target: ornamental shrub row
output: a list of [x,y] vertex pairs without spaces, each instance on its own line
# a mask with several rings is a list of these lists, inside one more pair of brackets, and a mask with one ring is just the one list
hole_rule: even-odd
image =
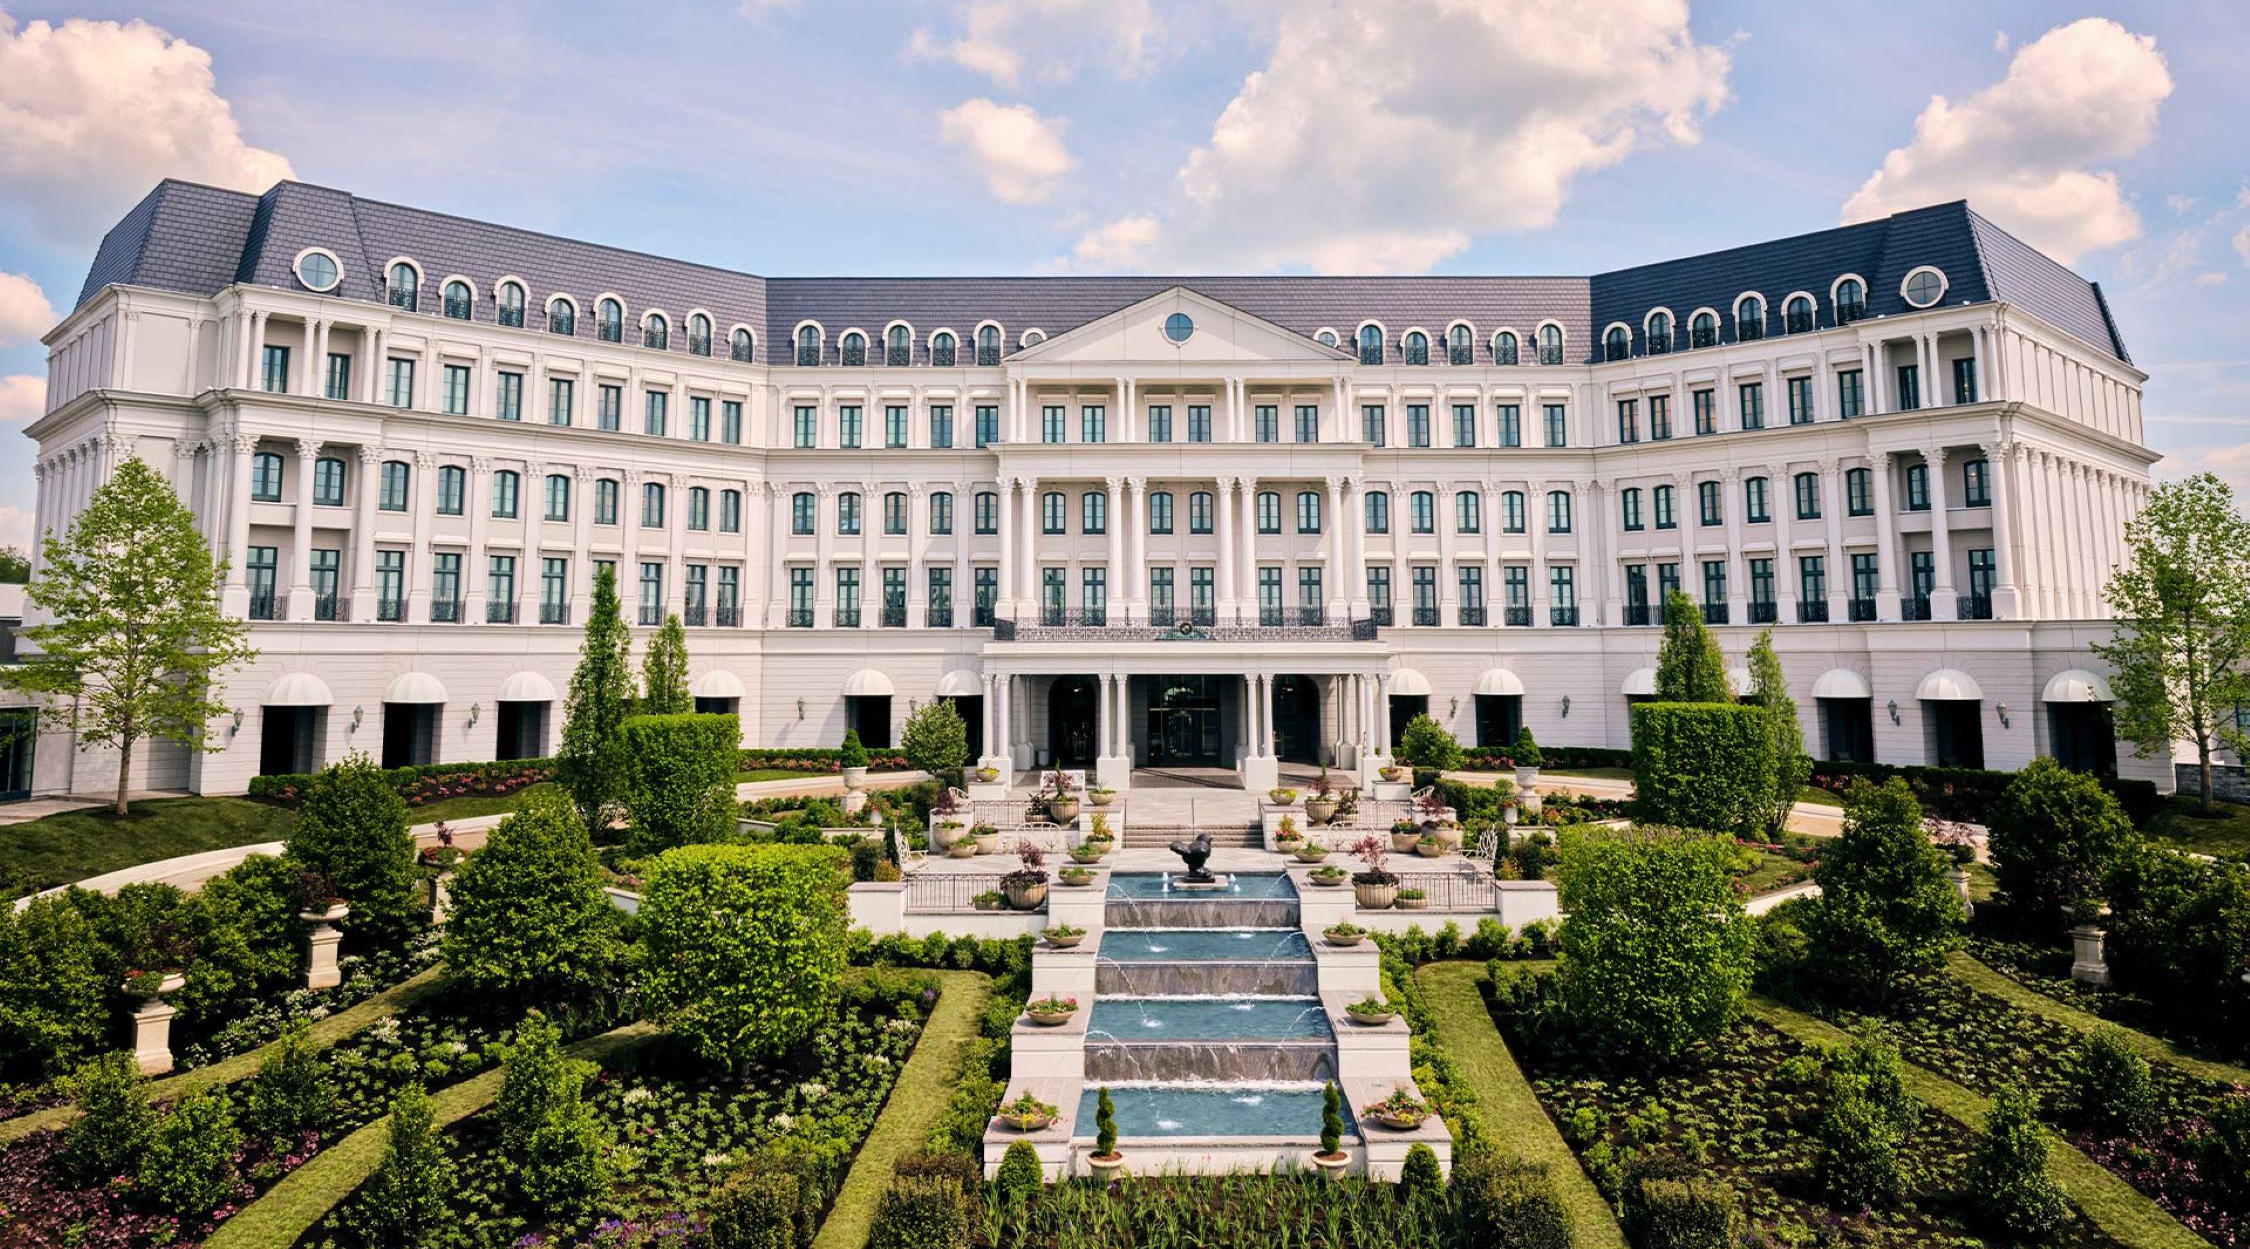
[[[1928,815],[1945,819],[1989,824],[1991,811],[2018,773],[2002,770],[1935,767],[1814,760],[1809,785],[1843,796],[1855,781],[1864,779],[1880,784],[1894,777],[1905,780]],[[2135,826],[2143,825],[2160,809],[2165,798],[2152,781],[2127,778],[2098,778],[2102,786],[2115,796]]]
[[[380,770],[379,774],[410,808],[449,798],[473,795],[505,796],[530,785],[554,780],[556,763],[551,757],[514,760],[448,763]],[[841,768],[839,748],[745,748],[737,751],[737,770],[780,770],[833,773]],[[259,775],[249,783],[248,796],[294,806],[303,799],[316,774],[286,773]],[[872,771],[900,771],[910,766],[903,753],[886,749],[869,751],[869,765]]]
[[1777,762],[1769,745],[1767,712],[1760,708],[1724,703],[1649,703],[1633,706],[1631,714],[1637,819],[1650,823],[1731,833],[1741,837],[1757,837],[1764,829],[1770,812]]
[[[1541,743],[1537,748],[1542,761],[1537,765],[1548,771],[1568,771],[1582,768],[1631,767],[1631,751],[1588,746],[1550,745]],[[1504,761],[1523,762],[1515,746],[1481,746],[1463,747],[1462,769],[1473,771],[1494,771],[1503,769]]]

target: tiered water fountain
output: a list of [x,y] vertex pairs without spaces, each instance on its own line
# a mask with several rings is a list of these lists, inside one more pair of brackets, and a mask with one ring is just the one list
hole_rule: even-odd
[[[1411,1085],[1407,1029],[1403,1019],[1372,1027],[1349,1022],[1346,1005],[1379,989],[1378,955],[1373,947],[1333,948],[1317,932],[1348,914],[1349,891],[1319,890],[1316,905],[1299,893],[1306,881],[1276,863],[1270,872],[1235,872],[1214,882],[1193,880],[1191,872],[1105,872],[1097,904],[1051,895],[1050,922],[1086,927],[1088,938],[1076,949],[1034,952],[1033,995],[1074,998],[1080,1005],[1065,1024],[1049,1027],[1019,1018],[1013,1038],[1012,1098],[1027,1092],[1059,1110],[1054,1124],[1031,1134],[998,1125],[986,1137],[988,1174],[1015,1140],[1030,1140],[1051,1178],[1088,1174],[1099,1089],[1111,1090],[1122,1151],[1136,1174],[1308,1168],[1319,1143],[1325,1082],[1336,1080],[1347,1102],[1345,1146],[1354,1172],[1394,1179],[1412,1143],[1428,1143],[1449,1163],[1450,1137],[1435,1117],[1411,1132],[1358,1124],[1350,1109]],[[1189,847],[1177,847],[1195,868],[1203,861]]]

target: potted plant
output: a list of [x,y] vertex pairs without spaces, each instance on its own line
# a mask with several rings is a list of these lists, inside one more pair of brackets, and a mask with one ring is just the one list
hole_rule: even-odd
[[1301,863],[1319,863],[1328,855],[1329,851],[1327,847],[1311,842],[1306,842],[1298,847],[1295,852],[1295,856]]
[[1323,933],[1324,938],[1332,945],[1345,948],[1359,946],[1369,936],[1367,930],[1349,922],[1340,922],[1326,928]]
[[1088,801],[1094,808],[1105,808],[1111,805],[1114,800],[1116,792],[1113,788],[1101,786],[1089,786],[1085,792]]
[[996,767],[984,766],[975,769],[974,774],[976,780],[980,783],[990,784],[999,780],[999,771]]
[[1003,876],[1000,883],[1010,905],[1017,910],[1029,911],[1036,909],[1045,902],[1048,892],[1048,878],[1044,868],[1045,852],[1035,845],[1025,842],[1016,847],[1020,868]]
[[1341,1147],[1343,1128],[1341,1095],[1333,1079],[1326,1083],[1324,1090],[1324,1104],[1320,1137],[1320,1149],[1311,1159],[1324,1176],[1332,1180],[1339,1177],[1349,1162],[1349,1156]]
[[996,890],[987,890],[975,896],[972,903],[976,911],[995,911],[1003,909],[1007,903],[1006,895]]
[[949,857],[963,859],[976,856],[980,850],[978,839],[972,836],[960,836],[947,844],[946,853]]
[[1054,1122],[1058,1112],[1055,1106],[1042,1102],[1027,1092],[999,1107],[995,1117],[1001,1124],[1018,1132],[1029,1133],[1042,1130]]
[[1294,805],[1298,796],[1297,791],[1292,788],[1281,787],[1269,790],[1269,797],[1276,806],[1289,807]]
[[1428,1107],[1408,1093],[1403,1086],[1394,1086],[1393,1092],[1383,1099],[1369,1104],[1362,1109],[1363,1117],[1373,1119],[1385,1127],[1397,1131],[1411,1131],[1419,1127],[1430,1116]]
[[1078,947],[1087,934],[1084,928],[1066,924],[1050,924],[1042,931],[1042,937],[1049,946],[1056,949],[1068,949]]
[[980,822],[970,827],[969,836],[975,845],[974,853],[981,855],[997,853],[999,832],[996,827],[988,823]]
[[1327,824],[1333,820],[1338,810],[1338,800],[1329,780],[1327,771],[1324,766],[1316,782],[1313,792],[1305,800],[1305,810],[1309,821],[1314,824]]
[[1413,910],[1427,909],[1429,900],[1424,890],[1414,887],[1402,887],[1397,890],[1395,904],[1398,909]]
[[1377,771],[1381,780],[1387,783],[1397,783],[1404,774],[1404,770],[1401,766],[1393,764],[1380,766]]
[[855,728],[846,732],[839,754],[840,772],[845,789],[849,792],[859,792],[864,786],[869,764],[869,755]]
[[1449,818],[1436,822],[1429,835],[1435,835],[1447,850],[1457,850],[1464,841],[1464,831],[1459,823]]
[[1108,1088],[1104,1086],[1098,1090],[1096,1123],[1097,1127],[1096,1151],[1087,1158],[1096,1181],[1106,1186],[1117,1178],[1124,1164],[1124,1157],[1117,1147],[1117,1134],[1115,1120],[1115,1108]]
[[182,971],[161,969],[141,970],[127,970],[121,989],[125,994],[144,1003],[155,1000],[184,986],[186,977]]
[[1342,867],[1331,864],[1322,864],[1311,869],[1307,876],[1314,885],[1325,887],[1339,887],[1349,879],[1350,873]]
[[1076,865],[1062,867],[1058,873],[1058,879],[1062,885],[1070,887],[1085,887],[1091,885],[1096,878],[1096,874],[1088,868]]
[[1362,908],[1374,910],[1386,909],[1393,905],[1398,893],[1398,878],[1386,869],[1388,848],[1382,838],[1369,834],[1349,848],[1367,865],[1365,869],[1352,876],[1357,905]]
[[1092,817],[1086,841],[1107,844],[1113,842],[1113,835],[1107,814],[1097,811]]
[[1390,850],[1396,853],[1408,853],[1414,851],[1421,835],[1419,828],[1412,820],[1401,819],[1394,822],[1390,831]]
[[1070,823],[1076,819],[1080,808],[1080,799],[1073,790],[1068,776],[1059,766],[1051,771],[1045,804],[1050,818],[1057,823]]
[[1277,845],[1284,853],[1296,848],[1302,837],[1293,816],[1285,815],[1279,821],[1275,837]]
[[1110,846],[1106,843],[1087,841],[1072,848],[1069,853],[1073,861],[1079,864],[1090,864],[1098,862],[1109,852]]
[[1035,999],[1026,1004],[1025,1012],[1035,1023],[1044,1026],[1059,1026],[1069,1021],[1075,1014],[1078,1008],[1075,998],[1060,998],[1051,994],[1045,998]]
[[1446,843],[1433,832],[1423,835],[1418,839],[1415,847],[1416,853],[1425,858],[1439,858],[1447,852]]
[[1349,1005],[1346,1009],[1347,1016],[1355,1024],[1372,1027],[1386,1025],[1394,1018],[1396,1013],[1386,1000],[1376,995],[1370,995]]
[[1529,726],[1520,727],[1511,749],[1515,782],[1518,786],[1527,787],[1536,783],[1543,760],[1543,754]]

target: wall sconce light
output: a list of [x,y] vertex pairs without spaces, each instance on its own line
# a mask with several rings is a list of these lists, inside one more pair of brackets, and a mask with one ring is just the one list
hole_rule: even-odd
[[801,698],[796,700],[797,721],[802,722],[805,718],[805,700]]
[[1901,723],[1897,701],[1894,699],[1887,702],[1886,707],[1889,717],[1895,726]]
[[232,710],[232,721],[230,732],[238,732],[244,723],[245,715],[244,711],[238,707]]
[[1560,704],[1560,710],[1562,718],[1567,718],[1570,712],[1571,704],[1571,700],[1570,696],[1566,694],[1561,697]]
[[364,716],[364,712],[362,706],[355,706],[352,712],[351,727],[355,731],[361,726]]
[[473,727],[478,721],[480,715],[481,707],[479,703],[472,703],[467,721],[468,725]]
[[1449,708],[1448,719],[1450,720],[1457,717],[1458,712],[1459,700],[1456,695],[1449,700]]
[[1995,710],[2003,728],[2012,728],[2007,705],[2002,703],[1996,705]]

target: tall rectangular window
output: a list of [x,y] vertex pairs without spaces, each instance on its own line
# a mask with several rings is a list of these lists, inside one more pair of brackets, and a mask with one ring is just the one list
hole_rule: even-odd
[[1993,548],[1971,548],[1968,553],[1968,583],[1974,606],[1989,615],[1989,603],[1996,581],[1996,566]]
[[1875,599],[1880,584],[1878,557],[1872,553],[1854,553],[1852,557],[1852,597],[1871,605]]
[[1668,394],[1657,394],[1648,396],[1650,435],[1652,440],[1669,440],[1672,436]]
[[1322,567],[1315,565],[1301,565],[1298,570],[1298,607],[1308,614],[1318,613],[1324,606]]
[[1976,361],[1974,357],[1962,357],[1952,361],[1954,400],[1955,404],[1972,404],[1978,402],[1978,392],[1976,372]]
[[1081,441],[1090,444],[1099,444],[1106,441],[1106,407],[1102,405],[1081,405]]
[[992,623],[997,601],[998,571],[997,567],[979,566],[973,570],[973,623],[979,627],[986,627]]
[[711,441],[711,399],[705,396],[690,396],[690,426],[687,436],[692,440],[702,442]]
[[1622,528],[1630,532],[1644,530],[1644,521],[1642,507],[1642,490],[1638,488],[1626,488],[1620,493]]
[[1215,596],[1214,581],[1215,571],[1210,565],[1190,567],[1190,609],[1193,619],[1200,623],[1209,623],[1215,619]]
[[377,620],[393,622],[404,620],[404,598],[405,552],[400,550],[379,550],[376,554],[374,585],[377,596]]
[[1696,435],[1708,435],[1717,432],[1715,391],[1710,389],[1698,389],[1691,393],[1694,428]]
[[1676,492],[1674,486],[1660,485],[1652,489],[1653,524],[1657,530],[1669,530],[1677,527],[1676,510]]
[[1474,448],[1477,444],[1477,407],[1473,404],[1456,404],[1452,406],[1453,418],[1453,445],[1457,448]]
[[1874,511],[1872,479],[1872,471],[1863,467],[1846,470],[1845,477],[1848,514],[1855,517],[1872,515]]
[[1260,443],[1274,443],[1279,441],[1278,414],[1278,405],[1260,404],[1254,406],[1254,440]]
[[1428,404],[1407,404],[1406,409],[1407,433],[1407,445],[1412,448],[1428,448],[1431,444],[1431,436]]
[[834,624],[838,627],[859,627],[861,610],[861,569],[856,566],[846,566],[835,569],[835,593]]
[[793,446],[798,449],[810,449],[817,446],[818,430],[818,408],[811,405],[796,405],[793,411]]
[[1812,423],[1814,419],[1812,381],[1809,376],[1787,378],[1788,421],[1792,426]]
[[1369,566],[1366,570],[1369,592],[1370,606],[1375,619],[1388,624],[1393,604],[1391,580],[1391,567],[1386,564]]
[[1175,570],[1168,566],[1150,568],[1150,602],[1152,622],[1163,625],[1174,623],[1176,607],[1175,588]]
[[1414,617],[1412,623],[1418,626],[1434,626],[1440,624],[1436,575],[1436,567],[1429,565],[1414,565],[1410,570]]
[[488,557],[488,600],[491,604],[512,606],[515,598],[515,584],[516,558],[511,555],[493,555]]
[[416,361],[411,359],[391,358],[386,361],[386,404],[402,409],[412,407]]
[[1697,482],[1700,524],[1704,526],[1717,526],[1724,523],[1720,483],[1713,481]]
[[890,449],[903,449],[909,445],[909,408],[905,405],[885,405],[885,448]]
[[1575,570],[1571,565],[1550,565],[1549,571],[1551,608],[1553,623],[1560,625],[1575,625],[1577,621],[1575,597]]
[[998,417],[998,405],[977,405],[974,412],[974,441],[977,449],[982,449],[999,440]]
[[1722,560],[1707,560],[1702,562],[1703,591],[1701,601],[1705,606],[1722,605],[1726,602],[1726,563]]
[[1150,534],[1167,535],[1174,533],[1174,497],[1171,492],[1159,490],[1150,493],[1147,500],[1149,519],[1149,530]]
[[1819,555],[1799,556],[1800,574],[1800,600],[1809,603],[1824,601],[1826,596],[1825,581],[1825,557]]
[[378,504],[380,510],[392,512],[402,512],[407,511],[411,469],[410,465],[402,461],[388,461],[381,465]]
[[340,577],[341,551],[335,548],[316,548],[311,551],[310,584],[315,602],[315,619],[334,620],[337,614]]
[[791,567],[790,571],[789,602],[787,625],[794,628],[810,628],[813,624],[815,593],[814,570],[808,567]]
[[1497,405],[1498,437],[1498,446],[1505,448],[1516,448],[1522,446],[1521,405],[1512,403],[1505,403]]
[[1766,523],[1770,521],[1769,498],[1769,482],[1767,478],[1760,476],[1746,479],[1744,483],[1746,520],[1750,523]]
[[1911,511],[1928,511],[1931,506],[1928,465],[1924,463],[1910,466],[1906,471],[1905,479],[1906,491],[1906,510]]
[[441,466],[437,471],[437,485],[435,507],[437,515],[457,516],[463,515],[465,510],[466,471],[457,466]]
[[468,414],[471,377],[471,369],[468,365],[447,364],[442,367],[442,409],[446,414],[463,415]]
[[1925,605],[1934,592],[1936,568],[1934,552],[1921,551],[1911,553],[1911,586],[1913,598]]
[[1212,430],[1211,409],[1209,405],[1200,405],[1190,404],[1188,408],[1188,441],[1192,443],[1208,443],[1212,441]]
[[1618,441],[1622,444],[1630,444],[1639,442],[1638,402],[1634,399],[1628,398],[1617,400]]
[[556,426],[570,426],[574,419],[575,379],[564,377],[549,378],[549,424]]
[[839,424],[839,447],[846,449],[859,449],[862,444],[862,408],[858,405],[841,405],[838,410]]
[[639,564],[639,583],[638,599],[641,620],[648,621],[652,615],[661,617],[664,598],[664,576],[665,566],[662,562],[644,561]]
[[1371,404],[1362,407],[1363,433],[1362,441],[1379,448],[1385,446],[1385,409],[1383,405]]
[[976,495],[974,502],[974,520],[975,532],[980,535],[989,535],[998,533],[998,518],[999,496],[991,492],[981,492]]
[[930,409],[930,446],[934,449],[951,449],[954,444],[954,428],[953,407],[949,404],[933,404]]
[[1921,406],[1919,366],[1915,364],[1903,364],[1896,367],[1897,387],[1896,391],[1898,411],[1917,411]]
[[521,422],[523,415],[524,375],[519,372],[501,371],[496,374],[496,419]]
[[1566,406],[1559,404],[1546,404],[1544,408],[1545,434],[1545,446],[1552,448],[1567,447],[1567,433]]
[[432,620],[440,619],[441,608],[446,612],[442,619],[455,621],[459,620],[459,606],[461,598],[461,552],[439,552],[432,555]]
[[263,390],[273,393],[288,393],[291,350],[285,346],[269,344],[263,347],[261,381]]
[[1086,567],[1081,570],[1081,604],[1089,623],[1102,623],[1106,617],[1106,567]]
[[541,572],[541,619],[543,623],[563,623],[561,613],[567,602],[568,592],[568,559],[559,557],[543,557]]
[[1839,417],[1843,419],[1852,419],[1864,414],[1864,392],[1863,371],[1856,369],[1839,372],[1837,376]]
[[1155,443],[1168,443],[1172,441],[1172,411],[1170,405],[1150,405],[1148,410],[1149,422],[1149,441]]
[[1042,442],[1048,444],[1059,444],[1066,441],[1067,408],[1061,405],[1047,405],[1042,407]]
[[742,442],[743,430],[743,403],[738,400],[724,400],[721,404],[721,441],[730,445],[738,445]]
[[325,397],[332,400],[347,400],[351,397],[352,357],[345,353],[329,353],[326,363]]
[[597,386],[597,428],[604,431],[616,432],[622,429],[623,386],[611,384],[602,384]]
[[1769,557],[1755,557],[1748,560],[1749,580],[1749,596],[1752,603],[1771,604],[1775,596],[1775,578],[1773,560]]
[[1310,444],[1319,442],[1319,410],[1317,405],[1309,404],[1297,405],[1295,412],[1295,441],[1301,444]]
[[1763,430],[1765,422],[1763,382],[1742,383],[1738,388],[1738,397],[1740,408],[1741,428],[1745,430]]

